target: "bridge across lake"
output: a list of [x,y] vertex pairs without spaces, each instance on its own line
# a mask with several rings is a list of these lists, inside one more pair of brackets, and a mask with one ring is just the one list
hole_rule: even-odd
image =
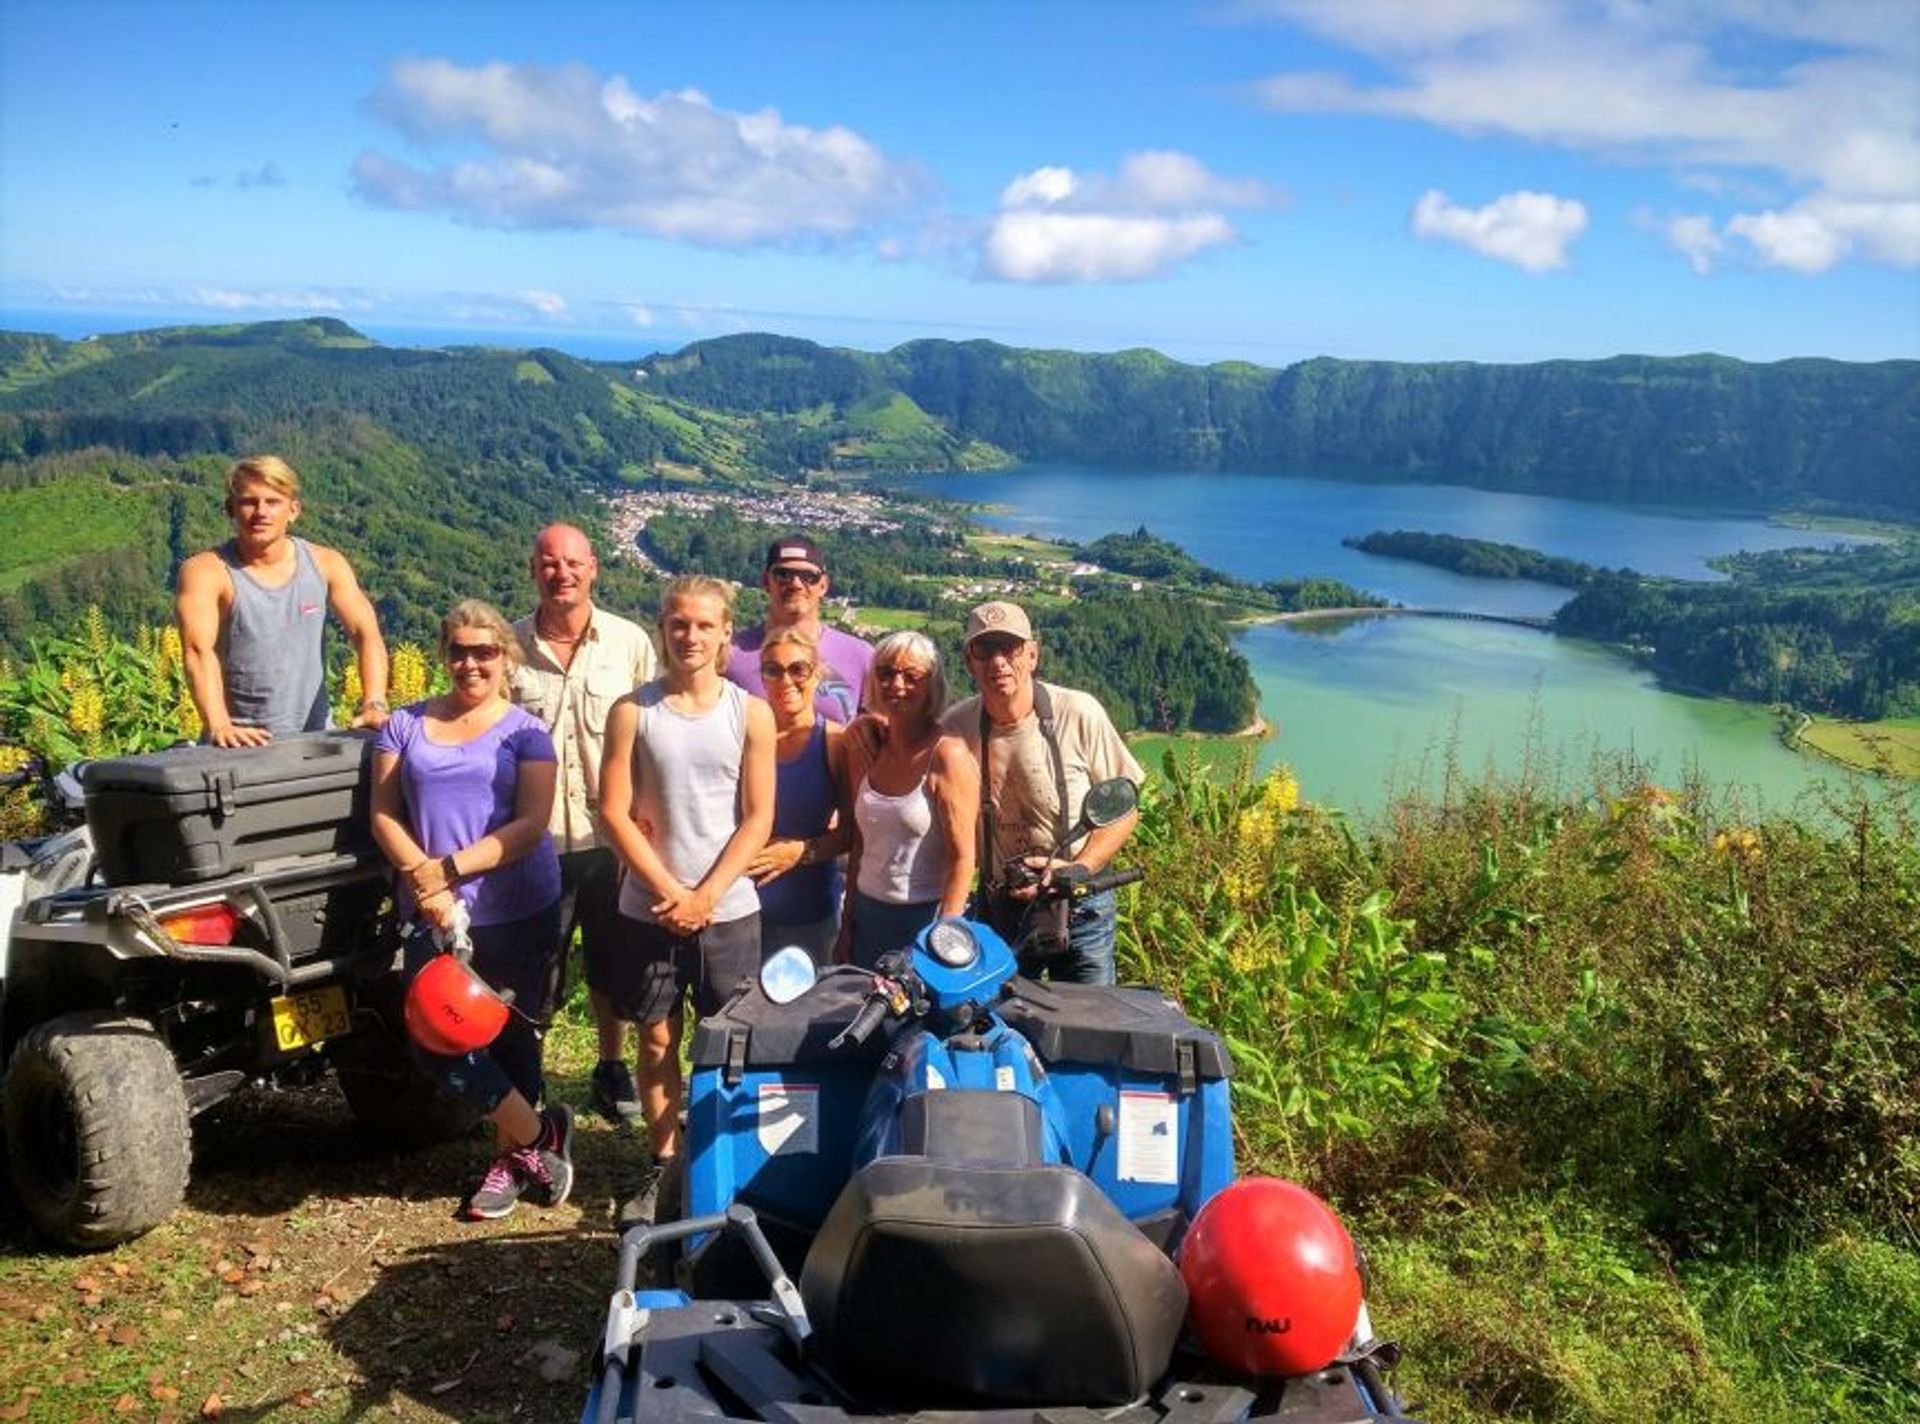
[[1279,614],[1261,621],[1288,623],[1375,616],[1414,616],[1505,624],[1524,627],[1540,631],[1551,631],[1553,619],[1546,617],[1464,610],[1401,606],[1390,606],[1367,606],[1311,609]]

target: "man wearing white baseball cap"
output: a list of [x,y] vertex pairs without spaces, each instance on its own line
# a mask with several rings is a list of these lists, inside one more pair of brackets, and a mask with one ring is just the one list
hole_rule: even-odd
[[[985,603],[971,610],[965,628],[965,660],[981,693],[952,707],[943,720],[946,730],[965,739],[980,765],[982,795],[979,911],[1005,934],[1019,924],[1036,901],[1036,885],[1008,885],[1004,871],[1016,859],[1053,877],[1084,877],[1102,870],[1129,839],[1138,813],[1092,831],[1054,857],[1054,850],[1076,819],[1089,786],[1122,775],[1138,784],[1145,775],[1098,701],[1092,695],[1037,680],[1040,649],[1026,612],[1014,603]],[[1111,890],[1072,903],[1056,902],[1067,920],[1052,933],[1065,947],[1045,965],[1057,981],[1111,984],[1115,978],[1116,900]]]

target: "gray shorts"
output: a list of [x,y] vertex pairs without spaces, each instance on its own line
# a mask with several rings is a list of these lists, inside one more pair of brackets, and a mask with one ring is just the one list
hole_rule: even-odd
[[745,984],[752,984],[760,965],[760,916],[756,913],[735,920],[714,923],[691,935],[680,935],[660,925],[621,915],[613,944],[598,950],[588,944],[585,969],[589,986],[606,997],[622,1020],[646,1024],[663,1022],[679,1011],[683,996],[691,990],[695,1012],[703,1018],[715,1014]]

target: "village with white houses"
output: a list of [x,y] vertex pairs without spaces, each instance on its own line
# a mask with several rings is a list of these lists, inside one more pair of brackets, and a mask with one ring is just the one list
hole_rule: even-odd
[[[743,520],[779,529],[843,530],[869,534],[889,533],[903,526],[886,501],[871,494],[842,490],[825,493],[804,490],[740,492],[664,490],[623,492],[606,498],[614,556],[637,564],[652,573],[666,573],[648,553],[642,537],[650,519],[662,515],[703,516],[722,509]],[[1004,555],[1010,564],[1032,564],[1031,576],[982,580],[970,578],[957,580],[940,590],[940,600],[969,604],[992,598],[1018,598],[1038,589],[1072,598],[1074,581],[1101,577],[1108,572],[1098,564],[1069,558],[1046,559],[1011,550]],[[835,597],[842,621],[854,621],[857,613],[850,600]],[[1137,591],[1142,583],[1130,580],[1130,586]]]

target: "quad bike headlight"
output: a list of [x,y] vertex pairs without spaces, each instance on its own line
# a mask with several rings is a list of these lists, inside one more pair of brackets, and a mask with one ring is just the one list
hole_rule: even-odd
[[970,927],[960,919],[946,919],[936,923],[927,933],[926,949],[939,964],[953,969],[964,969],[974,964],[979,957],[979,946]]

